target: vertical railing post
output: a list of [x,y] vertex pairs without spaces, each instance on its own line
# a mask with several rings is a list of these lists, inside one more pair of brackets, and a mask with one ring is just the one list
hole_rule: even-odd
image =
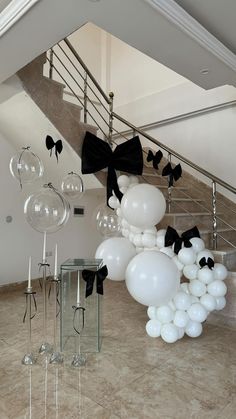
[[212,181],[212,210],[213,234],[213,249],[216,250],[217,248],[217,223],[216,206],[216,182],[214,181]]
[[[172,188],[173,187],[169,186],[169,183],[168,184],[168,196],[167,200],[168,206],[167,210],[168,208],[168,212],[169,214],[171,210],[172,194]],[[171,153],[168,153],[168,162],[171,163]],[[169,180],[168,178],[168,182],[169,182]]]
[[87,73],[85,70],[84,81],[84,123],[87,123]]
[[113,115],[112,117],[113,110],[114,94],[115,93],[111,92],[109,94],[110,101],[109,106],[109,130],[108,141],[110,145],[112,145],[112,141],[113,125]]
[[49,79],[52,79],[53,77],[53,63],[54,55],[53,48],[50,49],[49,58]]

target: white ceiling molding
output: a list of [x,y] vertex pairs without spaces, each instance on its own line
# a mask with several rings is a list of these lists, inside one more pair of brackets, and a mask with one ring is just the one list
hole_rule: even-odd
[[0,14],[0,37],[4,35],[22,16],[40,0],[12,0],[8,6],[7,5]]
[[229,67],[236,72],[236,55],[215,37],[209,32],[196,20],[190,15],[180,6],[173,0],[144,0],[148,3],[154,8],[169,21],[179,28],[183,32],[185,33],[203,47],[210,52]]

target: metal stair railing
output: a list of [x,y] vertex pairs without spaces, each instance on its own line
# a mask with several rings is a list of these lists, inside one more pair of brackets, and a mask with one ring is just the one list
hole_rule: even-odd
[[[217,229],[218,221],[222,222],[234,232],[236,238],[236,228],[230,223],[222,219],[217,213],[218,202],[217,197],[218,192],[216,187],[219,185],[226,190],[236,195],[236,188],[202,168],[164,144],[157,139],[147,133],[143,128],[137,127],[113,111],[113,105],[114,95],[111,91],[108,96],[99,84],[68,39],[66,38],[48,51],[47,60],[49,64],[49,78],[53,79],[55,74],[58,79],[64,83],[70,93],[77,101],[83,109],[84,119],[84,123],[88,123],[89,118],[101,132],[105,140],[112,146],[116,144],[118,138],[128,140],[130,136],[138,134],[155,147],[158,147],[167,153],[168,160],[171,161],[172,157],[179,160],[205,177],[211,182],[211,210],[197,201],[185,192],[181,191],[182,195],[188,198],[209,213],[212,217],[212,232],[213,248],[217,250],[217,238],[219,237],[226,243],[236,249],[236,245],[222,236]],[[172,202],[172,187],[168,189],[168,209],[170,213]],[[193,214],[175,202],[175,205],[194,218]],[[126,129],[122,130],[114,126],[114,122],[124,125]],[[227,210],[235,214],[236,212],[223,203]],[[206,112],[210,112],[207,107]],[[143,177],[144,182],[146,177]]]

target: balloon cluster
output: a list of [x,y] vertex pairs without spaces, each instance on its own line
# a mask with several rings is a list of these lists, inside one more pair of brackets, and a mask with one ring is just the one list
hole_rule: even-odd
[[[101,243],[96,252],[96,258],[102,258],[108,269],[108,277],[112,280],[125,280],[129,292],[135,300],[148,307],[147,313],[150,320],[146,324],[147,334],[152,337],[161,337],[165,342],[172,343],[182,338],[185,334],[191,337],[198,337],[202,332],[202,325],[211,311],[223,309],[226,303],[225,296],[227,288],[224,282],[227,276],[227,270],[224,265],[214,262],[214,255],[205,246],[204,241],[198,237],[194,237],[189,240],[191,245],[187,247],[182,243],[177,255],[173,244],[166,248],[165,243],[166,229],[157,230],[155,226],[160,222],[165,213],[166,205],[164,196],[155,186],[146,184],[139,184],[138,177],[122,175],[118,178],[118,184],[123,196],[121,202],[114,196],[110,197],[109,204],[116,212],[121,226],[121,232],[124,237],[118,237],[110,238]],[[179,283],[182,275],[190,282]]]

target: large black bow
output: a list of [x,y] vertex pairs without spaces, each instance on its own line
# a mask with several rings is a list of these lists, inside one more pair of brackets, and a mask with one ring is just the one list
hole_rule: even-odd
[[51,136],[47,135],[46,140],[46,146],[49,151],[50,149],[50,156],[52,156],[52,150],[55,146],[55,155],[58,162],[58,153],[60,154],[62,152],[63,148],[62,142],[63,141],[59,140],[55,142]]
[[115,170],[119,170],[136,175],[141,175],[143,168],[143,157],[141,144],[138,136],[121,144],[118,145],[113,152],[108,143],[100,139],[90,132],[86,132],[82,148],[82,174],[89,174],[97,172],[107,167],[108,167],[107,184],[107,203],[112,194],[113,190],[117,198],[121,201],[123,195],[120,191],[117,182],[117,178]]
[[208,266],[208,268],[212,270],[214,267],[214,262],[212,258],[208,257],[206,261],[206,258],[204,257],[199,260],[200,269],[204,267],[204,266]]
[[84,280],[86,283],[86,293],[85,297],[87,298],[91,293],[92,295],[95,278],[97,279],[96,288],[97,293],[101,295],[103,295],[103,282],[107,276],[108,274],[108,270],[106,265],[103,266],[103,267],[96,271],[84,269],[82,272],[82,276]]
[[199,237],[200,238],[199,230],[196,226],[184,232],[183,232],[180,237],[179,235],[175,229],[169,226],[168,227],[165,236],[165,248],[174,244],[174,251],[177,255],[182,247],[182,243],[184,243],[184,246],[188,248],[193,246],[189,240],[195,237]]
[[162,175],[163,176],[169,176],[169,187],[173,186],[173,182],[174,180],[176,181],[181,177],[182,173],[182,168],[180,164],[176,165],[173,169],[170,162],[163,168]]
[[155,156],[154,153],[150,150],[148,151],[147,162],[151,162],[152,160],[153,164],[153,168],[157,170],[158,170],[158,165],[160,162],[163,156],[163,154],[160,150],[155,153]]

